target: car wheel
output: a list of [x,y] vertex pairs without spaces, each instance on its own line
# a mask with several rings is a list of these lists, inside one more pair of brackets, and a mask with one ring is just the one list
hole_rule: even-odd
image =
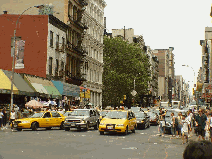
[[33,122],[31,126],[31,127],[33,131],[37,131],[38,125],[38,123],[34,122]]
[[46,130],[51,130],[51,127],[47,127]]
[[134,130],[133,128],[132,133],[135,133],[136,126],[134,126]]
[[95,130],[98,130],[99,126],[99,121],[97,121],[97,123],[94,127]]
[[66,130],[64,131],[69,131],[71,129],[67,127],[63,128]]
[[17,131],[22,131],[22,128],[17,128]]
[[125,131],[125,135],[129,134],[128,133],[128,126],[127,126]]
[[100,135],[104,135],[104,132],[102,131],[100,131]]
[[149,121],[148,128],[150,127],[150,123]]
[[64,121],[62,121],[60,127],[61,130],[64,130]]
[[87,132],[89,129],[89,123],[87,121],[86,128]]

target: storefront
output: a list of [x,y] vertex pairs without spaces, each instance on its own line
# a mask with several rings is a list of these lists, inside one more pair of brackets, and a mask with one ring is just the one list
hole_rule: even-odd
[[48,101],[48,99],[62,99],[62,95],[60,93],[51,81],[48,80],[40,77],[36,77],[28,75],[24,75],[25,80],[28,81],[28,82],[31,86],[38,94],[38,96],[42,99],[40,100]]
[[65,104],[67,104],[68,106],[75,105],[73,106],[78,105],[81,103],[79,103],[80,97],[80,88],[76,85],[71,84],[60,81],[53,81],[52,79],[52,82],[57,89],[58,89],[59,93],[63,96],[62,99],[64,100],[62,100],[60,105],[64,107]]
[[[11,96],[11,81],[5,74],[1,68],[0,71],[0,82],[1,80],[0,85],[0,108],[2,108],[4,106],[8,106],[10,102]],[[18,88],[14,85],[13,86],[13,94],[16,95],[20,92],[19,91]]]

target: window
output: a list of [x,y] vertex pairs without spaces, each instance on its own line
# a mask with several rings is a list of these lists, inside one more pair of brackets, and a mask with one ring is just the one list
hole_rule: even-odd
[[64,51],[65,47],[65,39],[66,38],[62,37],[62,51]]
[[56,50],[59,50],[59,35],[57,35],[56,38]]
[[61,117],[59,113],[57,112],[50,112],[52,113],[52,117]]
[[52,75],[52,57],[49,57],[49,75]]
[[55,72],[55,76],[58,76],[59,64],[59,62],[57,58],[56,60],[56,65]]
[[46,112],[43,117],[44,118],[51,118],[51,116],[50,112]]
[[50,31],[50,47],[53,47],[53,33],[54,32]]

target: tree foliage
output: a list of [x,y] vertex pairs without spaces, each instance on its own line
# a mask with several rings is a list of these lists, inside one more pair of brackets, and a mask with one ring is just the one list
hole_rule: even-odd
[[132,98],[130,93],[134,88],[134,78],[135,80],[135,89],[137,92],[137,96],[138,96],[147,92],[148,83],[150,80],[149,61],[146,55],[141,49],[138,44],[132,43],[131,44],[124,40],[120,37],[112,38],[104,37],[104,47],[103,54],[104,54],[103,58],[104,62],[103,83],[103,106],[110,105],[119,105],[119,101],[123,99],[123,95],[127,95],[127,99]]

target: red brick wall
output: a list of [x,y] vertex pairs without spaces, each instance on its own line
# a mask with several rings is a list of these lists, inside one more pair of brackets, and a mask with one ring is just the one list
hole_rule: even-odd
[[[24,59],[24,64],[25,68],[23,69],[15,69],[15,72],[20,73],[24,73],[38,76],[42,77],[46,77],[46,69],[47,51],[47,47],[48,25],[48,15],[22,15],[17,26],[17,29],[16,36],[21,36],[21,39],[27,41],[25,42]],[[11,45],[11,37],[13,37],[14,31],[16,24],[16,19],[17,21],[19,15],[2,14],[1,16],[0,14],[0,68],[2,69],[11,71],[12,69]]]

